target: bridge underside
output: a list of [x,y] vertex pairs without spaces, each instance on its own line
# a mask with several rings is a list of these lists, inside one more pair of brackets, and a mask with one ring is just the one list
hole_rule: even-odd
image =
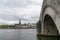
[[45,15],[44,20],[43,32],[44,35],[59,35],[58,29],[57,28],[54,22],[50,16],[49,15]]
[[45,15],[44,20],[43,26],[42,28],[40,20],[37,24],[37,29],[38,35],[59,35],[58,29],[57,28],[54,22],[50,16],[49,15]]

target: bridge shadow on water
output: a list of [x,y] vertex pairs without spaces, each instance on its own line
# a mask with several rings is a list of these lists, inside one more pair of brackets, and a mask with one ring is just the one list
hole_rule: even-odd
[[58,36],[37,36],[37,40],[60,40],[60,37]]

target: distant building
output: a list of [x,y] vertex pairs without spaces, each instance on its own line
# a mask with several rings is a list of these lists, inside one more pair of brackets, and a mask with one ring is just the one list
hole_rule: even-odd
[[31,28],[29,27],[33,28],[36,28],[36,23],[28,23],[28,27]]
[[22,28],[28,28],[28,24],[24,23],[26,24],[21,24]]
[[15,28],[21,28],[21,20],[19,20],[19,24],[15,24]]
[[15,24],[14,26],[16,26],[14,27],[19,29],[20,28],[35,28],[36,27],[36,23],[30,23],[26,24],[25,22],[25,24],[21,24],[21,20],[19,20],[19,24]]

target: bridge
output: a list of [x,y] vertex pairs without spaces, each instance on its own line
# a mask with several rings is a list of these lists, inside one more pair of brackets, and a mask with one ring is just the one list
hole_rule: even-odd
[[60,35],[60,0],[43,0],[42,8],[41,11],[40,15],[39,22],[37,22],[37,30],[38,34],[43,35]]

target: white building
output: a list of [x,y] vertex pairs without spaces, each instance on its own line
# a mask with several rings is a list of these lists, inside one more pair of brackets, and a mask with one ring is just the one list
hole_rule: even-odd
[[36,27],[36,23],[28,23],[28,26],[31,27]]

